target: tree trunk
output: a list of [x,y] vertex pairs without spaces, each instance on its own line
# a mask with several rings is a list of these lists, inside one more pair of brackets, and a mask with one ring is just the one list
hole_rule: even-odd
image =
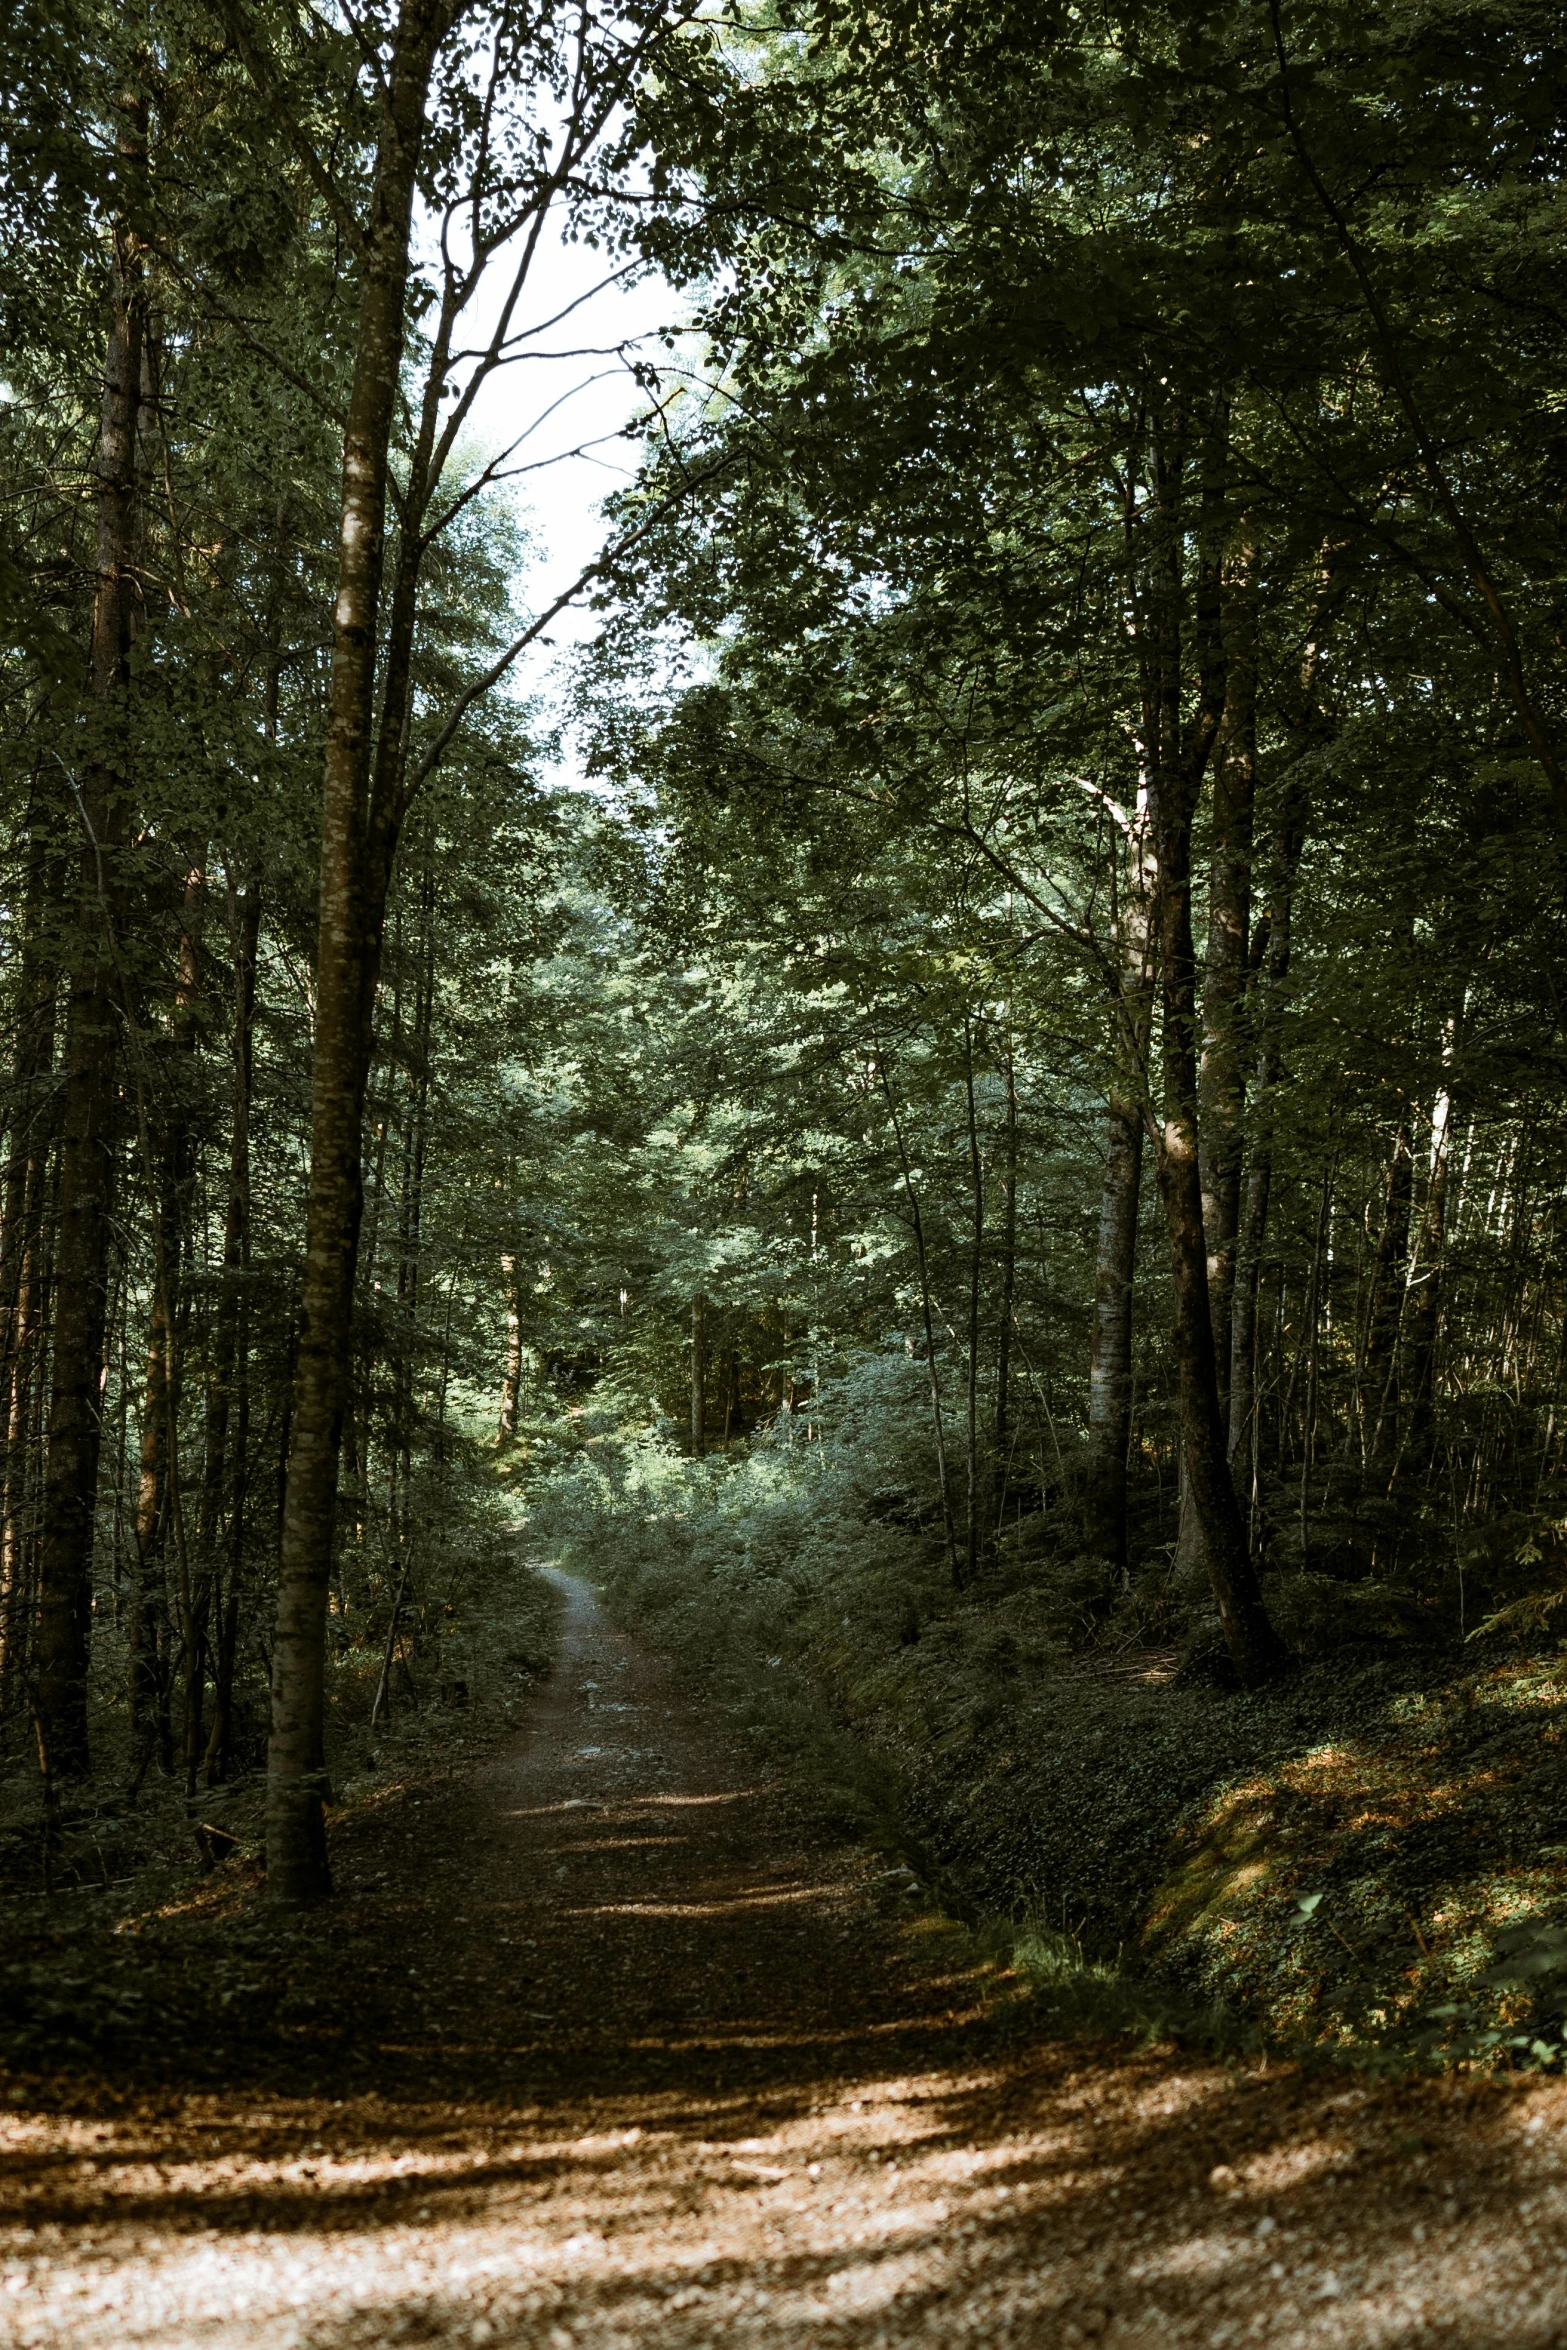
[[515,1253],[502,1255],[501,1266],[506,1307],[507,1334],[498,1433],[502,1443],[515,1439],[518,1417],[522,1367],[521,1289]]
[[1132,1313],[1143,1129],[1142,1105],[1115,1092],[1108,1100],[1107,1151],[1096,1258],[1090,1368],[1089,1416],[1085,1497],[1085,1547],[1123,1571],[1127,1563],[1126,1486],[1132,1383]]
[[[81,774],[79,808],[85,832],[65,1029],[55,1271],[55,1313],[39,1570],[39,1601],[34,1682],[37,1735],[51,1782],[84,1774],[88,1767],[87,1680],[114,1160],[119,1043],[115,971],[109,929],[116,879],[114,863],[129,829],[128,718],[132,649],[140,625],[138,439],[143,367],[142,265],[137,242],[123,219],[115,224],[109,327],[97,459],[96,575],[90,660],[91,752]],[[137,94],[124,100],[120,150],[133,167],[145,154],[146,102]]]
[[1409,1267],[1402,1324],[1401,1379],[1405,1408],[1394,1475],[1403,1474],[1408,1466],[1425,1468],[1433,1441],[1435,1396],[1435,1358],[1446,1234],[1452,1110],[1450,1069],[1459,1022],[1449,1022],[1444,1054],[1444,1071],[1433,1104],[1427,1181],[1417,1245]]
[[351,1326],[362,1197],[361,1134],[375,986],[396,825],[371,840],[369,795],[390,442],[398,401],[408,282],[411,215],[429,77],[450,10],[438,0],[404,0],[393,44],[366,229],[355,363],[345,442],[324,786],[311,1147],[300,1334],[279,1576],[268,1766],[267,1861],[269,1897],[290,1904],[321,1898],[332,1890],[325,1838],[324,1688],[326,1618],[342,1428],[351,1370]]
[[1194,962],[1190,918],[1189,873],[1190,816],[1164,805],[1157,826],[1164,1040],[1163,1047],[1164,1113],[1158,1175],[1171,1246],[1180,1388],[1180,1428],[1186,1483],[1206,1554],[1210,1584],[1232,1659],[1243,1684],[1253,1685],[1276,1671],[1284,1655],[1264,1608],[1229,1470],[1217,1385],[1197,1149]]
[[[166,1479],[170,1411],[168,1297],[162,1277],[154,1280],[149,1316],[143,1390],[132,1587],[127,1625],[128,1702],[129,1724],[137,1761],[144,1743],[167,1724],[165,1677],[169,1660],[164,1565],[166,1525]],[[159,1255],[167,1262],[176,1246],[177,1223],[170,1185],[165,1179],[154,1210],[161,1228]],[[165,1750],[161,1759],[166,1770],[173,1757]]]
[[428,1146],[435,963],[434,880],[432,856],[427,854],[420,882],[419,962],[410,1053],[412,1068],[412,1104],[404,1130],[398,1225],[396,1376],[393,1441],[403,1498],[403,1524],[394,1528],[394,1544],[405,1538],[414,1420],[414,1375],[420,1306],[424,1172]]
[[1256,777],[1256,566],[1254,550],[1243,550],[1226,608],[1227,683],[1224,715],[1214,761],[1213,832],[1203,1004],[1203,1040],[1199,1079],[1200,1161],[1209,1289],[1221,1414],[1227,1417],[1232,1343],[1232,1302],[1241,1195],[1245,1092],[1243,1024],[1250,946],[1250,893]]
[[1306,1373],[1301,1456],[1301,1473],[1298,1509],[1302,1573],[1309,1569],[1309,1480],[1315,1457],[1316,1425],[1319,1395],[1320,1337],[1325,1257],[1330,1237],[1334,1163],[1324,1181],[1307,1287],[1304,1339]]
[[995,1499],[995,1530],[998,1535],[1005,1508],[1012,1440],[1010,1415],[1011,1358],[1016,1282],[1018,1111],[1015,1063],[1009,1037],[1004,1066],[1006,1108],[1002,1176],[1003,1181],[999,1313],[996,1358],[997,1385],[993,1451],[997,1484]]
[[974,1049],[971,1023],[965,1018],[965,1081],[972,1217],[967,1340],[966,1511],[963,1581],[971,1585],[977,1577],[980,1560],[980,1541],[985,1476],[979,1438],[978,1387],[985,1217],[984,1175],[978,1137],[974,1077]]
[[0,1498],[0,1713],[4,1712],[28,1650],[28,1563],[23,1545],[28,1489],[28,1442],[43,1281],[44,1213],[53,1118],[50,1081],[58,972],[46,931],[48,909],[58,893],[57,856],[43,839],[45,801],[35,781],[27,818],[28,857],[18,994],[16,1053],[0,1238],[0,1398],[3,1488]]
[[[225,897],[233,970],[233,1089],[220,1294],[207,1398],[200,1533],[201,1554],[215,1572],[236,1370],[246,1313],[243,1291],[250,1260],[250,1127],[254,1080],[254,1030],[261,909],[261,874],[253,869],[240,881],[231,862],[225,871]],[[262,725],[266,743],[274,748],[278,739],[282,658],[281,614],[287,499],[280,497],[276,505],[274,561],[262,695]],[[223,1634],[220,1629],[218,1666],[221,1679]]]
[[204,1758],[206,1781],[210,1788],[226,1782],[232,1763],[233,1735],[233,1694],[238,1638],[240,1599],[237,1577],[232,1573],[221,1613],[214,1667],[214,1697],[212,1719]]
[[1146,783],[1127,829],[1125,887],[1117,913],[1119,980],[1114,1007],[1113,1074],[1107,1105],[1107,1146],[1096,1259],[1090,1360],[1088,1437],[1084,1489],[1085,1547],[1124,1572],[1127,1564],[1126,1486],[1132,1393],[1132,1315],[1152,1000],[1150,893],[1157,877],[1151,869]]
[[1404,1302],[1413,1200],[1413,1150],[1408,1118],[1400,1118],[1394,1131],[1385,1188],[1384,1211],[1372,1275],[1361,1386],[1363,1466],[1368,1466],[1382,1455],[1396,1426],[1398,1409],[1397,1372],[1399,1327]]
[[1231,1358],[1227,1452],[1231,1463],[1246,1462],[1248,1486],[1255,1491],[1258,1436],[1257,1352],[1260,1276],[1271,1202],[1273,1097],[1282,1072],[1278,1026],[1290,967],[1294,886],[1306,835],[1306,801],[1297,781],[1288,782],[1272,846],[1271,883],[1259,980],[1254,988],[1256,1055],[1251,1093],[1251,1137],[1237,1238],[1237,1274],[1232,1306]]
[[[178,1332],[183,1248],[195,1162],[192,1140],[189,1062],[195,1047],[197,942],[205,895],[205,871],[198,860],[187,878],[170,1030],[162,1054],[161,1100],[146,1102],[146,1073],[138,1058],[136,1084],[144,1118],[141,1140],[149,1160],[143,1171],[154,1225],[154,1270],[147,1336],[135,1534],[136,1558],[128,1637],[128,1706],[134,1747],[157,1725],[165,1770],[173,1765],[168,1746],[170,1652],[165,1563],[172,1514],[178,1505]],[[176,1592],[178,1620],[184,1646],[187,1775],[193,1777],[199,1750],[201,1660],[187,1560],[179,1541]]]
[[706,1299],[699,1291],[693,1296],[691,1322],[690,1448],[693,1457],[702,1458],[706,1448]]
[[[1211,548],[1200,552],[1196,600],[1199,689],[1194,717],[1183,727],[1181,634],[1182,570],[1181,456],[1178,447],[1158,452],[1156,484],[1162,540],[1155,557],[1154,594],[1157,624],[1150,698],[1155,757],[1151,809],[1157,876],[1155,907],[1161,981],[1163,1116],[1159,1131],[1158,1176],[1171,1248],[1183,1469],[1206,1557],[1210,1585],[1235,1670],[1244,1685],[1258,1684],[1280,1668],[1287,1656],[1267,1616],[1230,1474],[1219,1400],[1199,1165],[1195,957],[1191,912],[1191,835],[1198,790],[1224,708],[1224,666],[1219,638],[1217,561]],[[1205,483],[1205,510],[1215,494]]]
[[[232,1752],[233,1683],[243,1562],[245,1502],[248,1474],[248,1295],[251,1214],[250,1123],[253,1092],[256,971],[261,909],[260,887],[253,875],[241,891],[230,873],[226,889],[234,975],[233,1097],[220,1290],[207,1399],[199,1542],[203,1586],[219,1624],[213,1666],[214,1716],[202,1758],[209,1786],[226,1779]],[[220,1543],[224,1488],[231,1447],[233,1464],[227,1544]]]
[[934,1339],[934,1313],[925,1235],[919,1197],[913,1181],[906,1143],[885,1063],[878,1054],[878,1072],[887,1103],[896,1141],[901,1172],[909,1208],[919,1276],[927,1374],[932,1416],[933,1438],[948,1575],[956,1586],[960,1572],[945,1441],[943,1402]]
[[240,1329],[242,1290],[249,1259],[250,1203],[250,1121],[253,1090],[256,969],[261,910],[260,889],[253,876],[241,891],[230,876],[227,893],[234,974],[233,1096],[220,1289],[207,1400],[199,1545],[204,1564],[217,1559]]

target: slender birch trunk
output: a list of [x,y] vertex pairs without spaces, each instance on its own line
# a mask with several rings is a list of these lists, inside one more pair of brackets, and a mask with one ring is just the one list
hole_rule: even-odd
[[498,1435],[503,1443],[515,1438],[518,1420],[522,1367],[522,1335],[521,1290],[516,1253],[507,1253],[501,1259],[502,1280],[505,1299],[507,1331]]
[[1405,1402],[1394,1478],[1410,1467],[1424,1468],[1433,1442],[1435,1407],[1435,1361],[1446,1241],[1452,1117],[1451,1067],[1459,1022],[1450,1020],[1444,1042],[1444,1070],[1433,1102],[1426,1186],[1417,1244],[1409,1266],[1402,1326],[1400,1382]]

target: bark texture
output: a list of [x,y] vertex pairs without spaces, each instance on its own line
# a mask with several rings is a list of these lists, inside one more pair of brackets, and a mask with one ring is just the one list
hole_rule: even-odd
[[[109,927],[117,856],[129,826],[125,720],[132,650],[143,614],[139,574],[138,426],[142,396],[144,323],[141,255],[124,222],[116,227],[97,463],[96,567],[89,682],[95,746],[79,780],[79,810],[83,834],[65,1030],[55,1258],[55,1309],[40,1554],[34,1706],[43,1767],[51,1780],[82,1775],[89,1767],[87,1689],[96,1493],[101,1442],[101,1398],[110,1254],[120,1032]],[[125,103],[121,152],[132,165],[145,154],[145,104],[135,97]]]
[[1085,1546],[1123,1570],[1127,1559],[1127,1462],[1132,1394],[1132,1313],[1142,1154],[1143,1118],[1141,1103],[1116,1092],[1107,1104],[1107,1147],[1096,1256],[1090,1366],[1087,1465],[1085,1483]]
[[1436,1358],[1445,1257],[1453,1109],[1450,1072],[1459,1023],[1449,1023],[1444,1055],[1444,1072],[1433,1103],[1426,1187],[1416,1245],[1408,1267],[1402,1321],[1400,1381],[1403,1405],[1394,1475],[1423,1465],[1430,1455],[1436,1396]]
[[1254,556],[1244,551],[1226,597],[1226,703],[1214,763],[1208,922],[1203,995],[1203,1038],[1199,1078],[1200,1158],[1210,1306],[1222,1413],[1227,1414],[1231,1347],[1231,1312],[1241,1200],[1245,1097],[1244,1011],[1249,967],[1251,874],[1256,777],[1256,604]]
[[984,1463],[981,1456],[979,1424],[979,1360],[985,1240],[985,1186],[977,1123],[973,1025],[965,1019],[965,1066],[967,1131],[971,1200],[971,1225],[967,1329],[966,1400],[966,1508],[962,1582],[970,1585],[977,1579],[980,1563],[982,1521],[984,1516]]
[[1408,1268],[1414,1184],[1413,1144],[1408,1118],[1398,1121],[1391,1144],[1382,1223],[1373,1270],[1361,1386],[1364,1454],[1367,1464],[1383,1454],[1396,1427],[1398,1408],[1398,1345]]
[[509,1441],[516,1436],[522,1369],[522,1334],[521,1295],[517,1255],[509,1252],[500,1259],[506,1307],[506,1344],[497,1434],[502,1442]]
[[993,1453],[996,1480],[995,1523],[998,1537],[1006,1506],[1012,1453],[1011,1403],[1011,1361],[1016,1284],[1018,1130],[1018,1102],[1014,1058],[1009,1037],[1004,1060],[1005,1117],[1002,1159],[1002,1213],[999,1249],[1000,1262],[999,1305],[996,1356],[996,1392]]
[[1298,703],[1290,721],[1294,747],[1279,786],[1277,814],[1269,853],[1267,903],[1248,954],[1253,971],[1247,1028],[1254,1057],[1248,1101],[1249,1140],[1236,1243],[1236,1273],[1232,1297],[1227,1451],[1231,1465],[1244,1464],[1254,1503],[1259,1411],[1257,1385],[1259,1283],[1271,1202],[1273,1099],[1282,1074],[1280,1021],[1289,983],[1295,884],[1306,841],[1309,810],[1307,778],[1310,748],[1330,733],[1317,697],[1329,625],[1344,590],[1329,561],[1324,561],[1319,602],[1300,666]]
[[[357,345],[345,440],[325,764],[310,1173],[297,1366],[282,1534],[268,1766],[267,1855],[269,1897],[292,1905],[330,1893],[323,1810],[327,1786],[323,1740],[325,1630],[343,1421],[350,1387],[352,1311],[362,1202],[361,1133],[384,910],[396,840],[396,812],[371,807],[377,627],[384,559],[390,449],[404,340],[412,205],[430,74],[450,10],[429,0],[405,0],[394,37],[363,248]],[[390,704],[385,724],[402,734]]]
[[46,839],[46,801],[36,778],[26,818],[27,878],[21,921],[21,966],[18,982],[19,1016],[0,1230],[0,1435],[3,1446],[3,1489],[0,1493],[0,1711],[8,1710],[17,1676],[26,1668],[30,1622],[30,1558],[26,1535],[30,1427],[46,1273],[46,1190],[53,1122],[51,1071],[55,1035],[58,968],[45,920],[60,891],[59,858]]
[[[1242,1683],[1254,1686],[1281,1668],[1287,1657],[1266,1612],[1228,1465],[1209,1295],[1199,1153],[1196,972],[1191,905],[1191,841],[1198,791],[1222,719],[1225,681],[1216,551],[1201,554],[1195,594],[1198,689],[1191,719],[1182,723],[1183,457],[1178,445],[1158,451],[1155,477],[1160,529],[1152,579],[1153,641],[1148,669],[1150,735],[1155,744],[1151,814],[1157,874],[1156,913],[1162,1006],[1162,1120],[1159,1131],[1158,1177],[1171,1251],[1183,1471],[1206,1557],[1210,1585],[1230,1657]],[[1205,508],[1216,503],[1211,456],[1206,461]]]
[[1096,1254],[1089,1387],[1089,1420],[1084,1491],[1086,1547],[1124,1571],[1127,1559],[1126,1494],[1132,1399],[1132,1320],[1152,997],[1150,893],[1156,879],[1151,857],[1146,783],[1127,827],[1124,889],[1117,912],[1119,980],[1114,1006],[1113,1075],[1106,1109],[1106,1154]]
[[1252,1086],[1252,1137],[1237,1235],[1237,1272],[1232,1304],[1227,1454],[1232,1464],[1254,1460],[1257,1434],[1257,1365],[1259,1284],[1271,1202],[1272,1174],[1271,1100],[1281,1072],[1276,1016],[1287,982],[1290,954],[1293,881],[1304,828],[1287,817],[1275,844],[1273,893],[1268,912],[1268,927],[1256,1000],[1259,1036]]

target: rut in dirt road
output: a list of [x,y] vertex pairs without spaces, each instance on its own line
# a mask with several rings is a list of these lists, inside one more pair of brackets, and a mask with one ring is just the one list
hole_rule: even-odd
[[826,1841],[738,1757],[666,1670],[608,1627],[584,1586],[570,1582],[561,1658],[527,1735],[433,1801],[392,1808],[350,1847],[326,1943],[359,2029],[335,2076],[304,2093],[284,2070],[230,2093],[154,2099],[133,2115],[22,2113],[4,2122],[9,2188],[0,2279],[0,2342],[117,2350],[369,2350],[391,2343],[526,2345],[531,2350],[685,2350],[712,2343],[842,2346],[1280,2343],[1343,2350],[1433,2342],[1532,2350],[1567,2341],[1567,2201],[1558,2157],[1567,2093],[1358,2088],[1341,2074],[1244,2076],[1174,2056],[1043,2044],[955,1931],[893,1914],[877,1892],[883,1863]]

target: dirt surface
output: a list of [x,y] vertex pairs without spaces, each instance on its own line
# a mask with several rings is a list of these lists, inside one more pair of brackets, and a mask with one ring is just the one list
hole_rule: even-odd
[[[0,2244],[0,2342],[366,2350],[393,2343],[528,2345],[530,2350],[692,2350],[718,2342],[766,2345],[1283,2343],[1360,2350],[1427,2341],[1526,2350],[1567,2343],[1567,2087],[1354,2086],[1342,2073],[1238,2072],[1176,2055],[1039,2043],[1005,1981],[939,1921],[905,1916],[879,1862],[823,1840],[778,1791],[761,1786],[667,1671],[605,1625],[584,1587],[572,1583],[561,1660],[526,1734],[432,1801],[391,1803],[350,1843],[341,1900],[269,1947],[322,2025],[251,2061],[231,2087],[181,2089],[178,2049],[157,2092],[61,2096],[23,2085],[0,2121],[6,2188]],[[216,2050],[191,2048],[190,2076],[210,2084]]]

